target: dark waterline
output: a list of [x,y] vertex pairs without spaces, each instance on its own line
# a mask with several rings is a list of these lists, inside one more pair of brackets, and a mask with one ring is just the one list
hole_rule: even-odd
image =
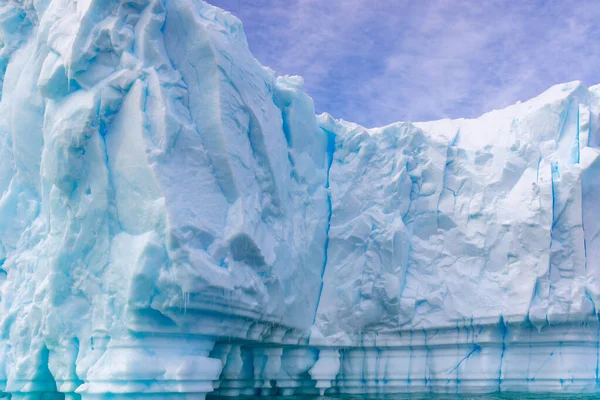
[[600,394],[580,394],[536,393],[502,393],[480,394],[400,394],[378,395],[351,395],[329,396],[289,396],[285,397],[281,396],[241,396],[236,398],[226,397],[209,396],[208,400],[231,400],[235,399],[244,400],[376,400],[380,399],[385,400],[547,400],[593,400],[600,399]]

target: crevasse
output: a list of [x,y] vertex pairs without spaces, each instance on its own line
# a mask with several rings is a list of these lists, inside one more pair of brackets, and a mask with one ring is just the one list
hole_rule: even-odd
[[200,0],[42,0],[0,4],[2,98],[0,110],[0,391],[16,398],[197,399],[209,393],[224,396],[423,392],[563,391],[598,392],[600,276],[600,88],[575,82],[557,85],[533,99],[471,119],[396,124],[370,129],[316,113],[300,77],[278,77],[251,57],[239,19]]

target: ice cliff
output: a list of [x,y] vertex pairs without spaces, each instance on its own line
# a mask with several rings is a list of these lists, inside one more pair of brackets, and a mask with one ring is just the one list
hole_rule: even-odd
[[86,399],[202,398],[207,392],[225,396],[279,394],[509,391],[513,390],[600,391],[600,89],[575,82],[555,86],[534,99],[472,119],[396,124],[372,130],[324,115],[315,118],[312,100],[303,91],[300,77],[278,77],[251,57],[239,19],[199,0],[3,0],[0,4],[0,70],[2,78],[0,116],[0,391],[17,399],[79,398]]

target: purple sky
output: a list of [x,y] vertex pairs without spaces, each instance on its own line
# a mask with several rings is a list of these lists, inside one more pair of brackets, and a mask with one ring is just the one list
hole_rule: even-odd
[[318,113],[326,111],[337,117],[369,126],[379,126],[400,120],[417,121],[443,118],[474,117],[487,111],[533,97],[554,84],[574,80],[581,80],[588,85],[600,83],[600,48],[597,44],[600,34],[600,3],[593,1],[564,1],[376,0],[208,0],[213,4],[231,12],[242,20],[251,51],[261,63],[272,68],[280,75],[302,75],[305,80],[305,89],[314,99]]

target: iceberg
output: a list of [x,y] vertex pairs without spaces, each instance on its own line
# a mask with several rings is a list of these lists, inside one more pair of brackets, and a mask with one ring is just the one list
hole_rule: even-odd
[[278,77],[252,57],[239,19],[200,0],[5,0],[0,6],[0,381],[0,394],[17,399],[201,399],[205,396],[351,394],[355,393],[541,391],[600,392],[600,86],[585,87],[579,81],[557,85],[533,99],[471,119],[396,124],[370,129],[323,114],[318,116],[299,76]]

